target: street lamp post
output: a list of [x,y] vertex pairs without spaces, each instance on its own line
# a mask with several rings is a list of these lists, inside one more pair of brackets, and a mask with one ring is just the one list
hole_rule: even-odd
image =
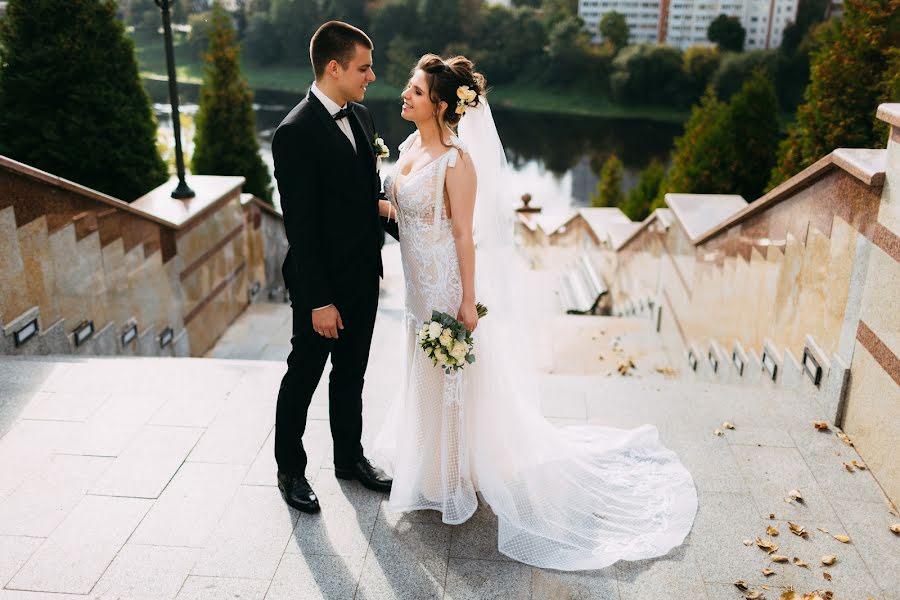
[[153,0],[161,10],[163,25],[168,73],[169,93],[172,112],[172,119],[175,144],[177,174],[179,181],[176,188],[170,196],[177,199],[185,199],[195,197],[195,192],[186,184],[184,162],[181,141],[177,86],[174,58],[170,13],[170,0]]

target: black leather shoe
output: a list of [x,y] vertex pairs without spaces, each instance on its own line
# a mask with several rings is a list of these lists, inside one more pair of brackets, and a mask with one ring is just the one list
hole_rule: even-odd
[[287,474],[279,471],[277,475],[279,489],[284,500],[290,506],[305,513],[316,513],[320,511],[320,505],[317,496],[313,491],[309,483],[304,476],[296,476]]
[[374,466],[364,456],[355,463],[349,467],[335,467],[335,474],[338,479],[351,480],[357,480],[364,486],[372,490],[384,492],[390,492],[392,485],[392,479],[385,474],[382,470]]

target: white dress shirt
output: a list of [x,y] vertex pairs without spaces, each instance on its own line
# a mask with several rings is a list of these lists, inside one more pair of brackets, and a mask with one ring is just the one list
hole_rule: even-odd
[[[335,102],[319,89],[315,82],[311,86],[311,92],[323,105],[332,117],[342,108]],[[356,148],[354,135],[348,118],[345,117],[335,121],[338,126],[349,140],[355,152]]]

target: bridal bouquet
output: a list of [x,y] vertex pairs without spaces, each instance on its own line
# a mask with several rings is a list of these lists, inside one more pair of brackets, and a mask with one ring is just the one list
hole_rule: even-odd
[[[467,364],[475,363],[475,356],[473,352],[474,342],[471,334],[464,325],[451,315],[437,311],[433,311],[431,320],[422,324],[418,334],[419,343],[426,355],[432,360],[433,364],[443,369],[448,375],[462,368]],[[479,303],[476,307],[478,317],[482,318],[487,315],[487,308]]]

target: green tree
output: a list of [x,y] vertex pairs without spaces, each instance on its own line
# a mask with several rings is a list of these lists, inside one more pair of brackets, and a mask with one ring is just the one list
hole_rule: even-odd
[[727,114],[727,106],[716,98],[714,90],[710,86],[698,104],[692,107],[691,115],[685,125],[684,134],[675,140],[670,168],[660,189],[654,208],[660,206],[664,192],[689,193],[721,193],[729,189],[730,184],[727,171],[724,167],[726,163],[724,152],[728,145],[728,138],[726,130]]
[[271,181],[269,173],[259,154],[259,147],[255,133],[255,118],[252,106],[253,94],[240,72],[239,52],[230,18],[217,0],[211,13],[210,35],[210,47],[205,57],[206,65],[204,82],[200,94],[200,104],[196,119],[197,125],[192,165],[193,172],[199,174],[224,175],[239,175],[247,178],[243,190],[271,203]]
[[775,186],[839,147],[869,148],[882,146],[884,133],[874,116],[878,103],[898,99],[891,96],[889,80],[896,80],[895,48],[900,47],[900,0],[845,0],[844,17],[838,22],[817,28],[815,47],[811,56],[811,78],[804,94],[805,102],[798,108],[797,118],[779,149],[777,166],[773,169],[769,186]]
[[813,25],[825,19],[825,11],[828,5],[828,0],[800,0],[798,6],[796,20],[785,27],[782,36],[782,43],[778,49],[789,55],[797,51],[804,37]]
[[630,34],[630,30],[624,15],[615,11],[610,11],[603,15],[599,24],[599,31],[604,41],[611,45],[616,52],[627,44]]
[[581,73],[591,53],[590,37],[584,28],[584,22],[580,17],[572,16],[561,20],[552,29],[549,34],[548,55],[550,63],[550,68],[547,74],[551,82],[560,83],[570,83]]
[[422,0],[420,16],[422,29],[421,33],[425,36],[432,51],[438,54],[442,54],[448,45],[462,40],[462,8],[460,0]]
[[689,97],[691,102],[695,101],[703,92],[718,69],[721,61],[721,54],[716,48],[699,46],[692,46],[685,51],[683,57],[683,69],[685,73],[686,83],[689,89]]
[[271,65],[279,61],[281,57],[281,51],[276,28],[271,22],[268,15],[264,13],[256,13],[251,16],[248,23],[246,34],[242,43],[247,59],[256,64],[263,66]]
[[655,199],[659,195],[660,187],[665,176],[665,168],[657,159],[653,159],[648,166],[639,173],[637,184],[629,193],[620,208],[632,221],[643,221],[652,211]]
[[522,8],[512,11],[497,5],[484,7],[474,37],[478,50],[473,58],[480,69],[488,75],[490,84],[509,82],[524,77],[530,77],[539,70],[539,63],[544,55],[544,48],[548,42],[546,31],[535,11],[530,8]]
[[614,153],[604,162],[601,172],[596,193],[591,196],[592,207],[617,207],[623,202],[622,182],[624,171],[622,163]]
[[73,0],[63,3],[53,0],[9,0],[5,17],[0,22],[0,153],[17,160],[127,201],[132,201],[167,180],[166,168],[156,147],[156,126],[149,99],[140,82],[133,44],[116,15],[116,4],[111,0]]
[[730,17],[724,14],[721,14],[710,23],[707,33],[707,38],[712,42],[717,44],[720,50],[727,51],[742,52],[744,47],[746,31],[739,21],[736,17]]
[[407,38],[403,35],[396,35],[391,41],[388,47],[387,54],[387,66],[385,70],[385,76],[388,81],[397,85],[404,85],[409,79],[412,69],[415,65],[418,55],[417,46],[416,42]]
[[359,28],[364,30],[368,30],[368,20],[366,10],[366,4],[365,0],[325,0],[322,11],[322,21],[337,20],[346,22]]
[[294,65],[309,65],[309,46],[311,37],[323,21],[319,3],[311,0],[271,0],[270,9],[270,22],[274,25],[282,56],[282,63]]
[[727,170],[730,180],[730,193],[737,193],[743,196],[746,200],[751,201],[761,196],[775,161],[779,141],[778,122],[778,103],[773,84],[763,70],[757,70],[744,84],[741,90],[733,96],[728,106],[726,127],[731,146],[726,153],[730,160]]
[[[422,35],[418,6],[418,0],[392,0],[371,16],[371,37],[375,43],[373,55],[376,70],[393,68],[388,57],[388,50],[395,37],[403,36],[406,44],[413,49],[409,52],[416,58],[421,54],[420,50],[428,46],[421,41]],[[406,70],[407,74],[413,63],[398,65]]]
[[760,50],[743,53],[736,53],[730,52],[725,54],[712,79],[718,97],[723,100],[727,100],[740,90],[743,85],[752,75],[756,71],[762,69],[771,76],[775,77],[777,53],[773,50]]
[[640,104],[673,105],[687,105],[689,101],[681,51],[673,47],[646,44],[629,46],[622,50],[613,62],[613,73],[610,80],[613,95],[618,101]]

